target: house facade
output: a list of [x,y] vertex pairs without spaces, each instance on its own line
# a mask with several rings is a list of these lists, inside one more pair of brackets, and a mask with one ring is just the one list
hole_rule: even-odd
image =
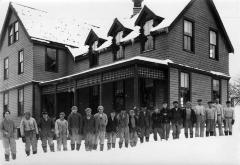
[[[142,0],[134,0],[133,15],[127,19],[116,18],[107,30],[89,26],[74,36],[61,29],[64,25],[58,25],[51,31],[51,27],[44,28],[44,24],[39,24],[44,18],[46,12],[17,4],[10,3],[0,38],[0,68],[2,72],[0,79],[0,112],[10,110],[18,124],[24,112],[29,111],[38,119],[43,109],[49,112],[50,116],[56,116],[63,111],[69,115],[71,106],[75,105],[79,107],[80,112],[90,106],[95,113],[98,105],[104,105],[106,114],[112,111],[118,112],[122,109],[130,110],[134,107],[139,108],[145,106],[152,110],[155,106],[161,108],[162,102],[168,102],[171,107],[172,101],[178,101],[182,107],[189,100],[195,105],[198,99],[202,99],[204,104],[217,98],[223,103],[228,100],[229,64],[229,54],[234,52],[233,48],[217,10],[212,0],[190,0],[183,1],[174,17],[168,19],[168,13],[160,10],[163,6],[158,6],[155,10],[147,6],[142,6]],[[53,30],[58,30],[64,33],[65,39],[53,36],[60,34]],[[68,42],[75,37],[78,42]],[[31,21],[33,15],[36,23]]]

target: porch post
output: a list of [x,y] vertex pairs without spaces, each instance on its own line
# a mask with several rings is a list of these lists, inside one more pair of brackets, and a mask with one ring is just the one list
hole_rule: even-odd
[[137,64],[135,64],[134,69],[134,82],[133,87],[134,85],[134,106],[138,107],[136,108],[140,108],[139,105],[140,107],[139,103],[140,105],[139,100],[139,79],[138,72],[138,68]]
[[74,83],[74,106],[78,106],[77,103],[78,98],[77,87],[77,80],[75,80]]
[[102,76],[103,78],[102,74],[102,72],[100,78],[99,91],[99,105],[102,105]]
[[57,117],[57,84],[55,84],[54,98],[54,116]]

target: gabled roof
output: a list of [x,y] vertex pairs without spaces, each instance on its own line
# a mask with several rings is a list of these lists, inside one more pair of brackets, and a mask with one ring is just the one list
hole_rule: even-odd
[[132,29],[128,27],[128,24],[127,27],[125,23],[125,27],[118,19],[119,18],[115,18],[113,23],[108,32],[108,36],[113,36],[116,32],[123,31],[124,31],[125,36],[129,34],[132,30]]
[[95,41],[99,41],[98,46],[102,45],[105,41],[108,41],[104,38],[99,37],[93,29],[91,29],[91,31],[89,33],[85,42],[85,45],[89,45],[93,43]]

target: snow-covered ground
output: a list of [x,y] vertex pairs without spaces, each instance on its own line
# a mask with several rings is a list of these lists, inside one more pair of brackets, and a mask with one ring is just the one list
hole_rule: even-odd
[[123,164],[157,164],[170,165],[174,164],[183,165],[197,165],[204,164],[211,165],[235,165],[240,164],[240,107],[236,107],[236,121],[233,132],[233,136],[223,137],[196,138],[190,139],[185,139],[183,133],[181,135],[180,140],[173,140],[158,142],[153,141],[151,134],[151,142],[142,144],[138,144],[136,148],[126,148],[107,151],[105,146],[106,151],[102,152],[97,151],[91,152],[85,152],[83,143],[80,151],[74,151],[58,152],[52,153],[48,152],[47,154],[42,152],[41,142],[38,143],[39,149],[37,155],[31,155],[30,157],[26,157],[24,150],[24,145],[19,139],[17,143],[17,160],[8,162],[9,163],[4,162],[4,153],[2,144],[0,144],[0,164],[32,165],[36,165],[40,164],[44,165],[51,164],[69,164],[67,165],[76,164],[95,164],[99,165],[103,164],[106,165],[110,164],[114,165]]

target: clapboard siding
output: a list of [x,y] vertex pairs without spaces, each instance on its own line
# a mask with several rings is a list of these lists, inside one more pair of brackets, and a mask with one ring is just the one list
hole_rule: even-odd
[[226,80],[221,80],[221,102],[224,106],[227,100],[228,102],[228,97],[227,99],[228,93],[227,95],[228,92],[228,88],[227,90],[228,86],[228,81]]
[[174,101],[178,101],[179,99],[179,70],[175,68],[169,68],[169,77],[170,75],[169,79],[170,77],[169,88],[169,93],[170,91],[169,96],[170,96],[169,101],[170,107],[172,107],[172,102]]

